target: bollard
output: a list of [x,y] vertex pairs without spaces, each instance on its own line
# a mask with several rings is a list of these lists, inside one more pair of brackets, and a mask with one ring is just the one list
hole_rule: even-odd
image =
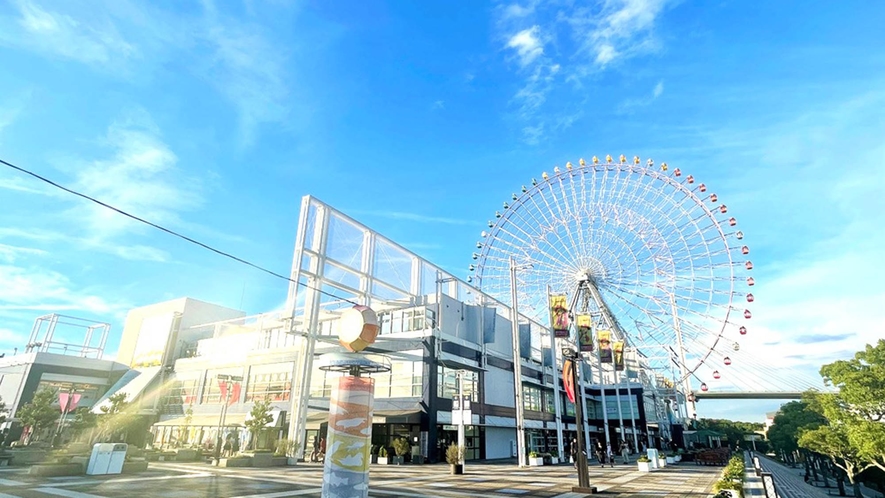
[[761,475],[766,498],[778,498],[773,477],[773,475],[769,472],[761,472]]

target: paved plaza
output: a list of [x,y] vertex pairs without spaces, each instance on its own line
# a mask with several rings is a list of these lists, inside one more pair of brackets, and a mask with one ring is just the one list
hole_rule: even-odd
[[[136,475],[36,478],[28,475],[26,469],[11,468],[0,470],[0,498],[46,498],[52,496],[75,498],[160,496],[171,498],[260,498],[319,497],[322,479],[322,468],[317,464],[304,464],[294,467],[267,469],[219,469],[206,464],[183,464],[154,462],[147,472]],[[514,464],[490,463],[468,464],[465,475],[451,476],[447,465],[372,466],[370,496],[415,498],[446,497],[506,497],[573,498],[580,495],[569,492],[577,480],[576,471],[569,465],[548,466],[517,469]],[[590,467],[590,479],[602,496],[676,498],[707,498],[722,468],[682,464],[647,473],[637,471],[635,464],[603,468]]]

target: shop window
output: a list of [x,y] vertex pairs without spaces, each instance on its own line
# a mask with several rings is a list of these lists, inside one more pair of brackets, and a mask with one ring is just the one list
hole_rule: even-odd
[[542,409],[541,389],[539,387],[528,385],[523,385],[523,400],[524,410],[541,411]]
[[261,365],[253,367],[250,373],[246,396],[246,402],[267,400],[274,401],[284,401],[288,400],[291,389],[291,377],[292,363],[280,363],[282,364],[265,365]]
[[[458,369],[454,369],[443,366],[438,366],[438,397],[451,399],[459,393],[457,375]],[[478,387],[478,382],[479,376],[477,372],[466,370],[462,370],[463,374],[462,381],[463,394],[469,396],[473,402],[479,402]]]

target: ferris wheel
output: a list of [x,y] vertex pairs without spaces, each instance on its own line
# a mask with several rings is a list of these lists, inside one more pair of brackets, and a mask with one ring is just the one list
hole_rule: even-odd
[[[477,244],[470,280],[485,293],[511,305],[511,270],[515,267],[518,312],[543,324],[549,323],[548,293],[568,294],[572,309],[587,309],[590,296],[609,323],[600,325],[618,329],[626,342],[650,360],[650,368],[670,368],[674,362],[681,361],[683,383],[705,362],[730,362],[729,351],[740,349],[736,339],[747,332],[754,281],[748,247],[735,219],[716,194],[698,179],[664,163],[657,167],[650,158],[643,164],[637,156],[630,163],[623,154],[617,161],[610,156],[574,166],[570,163],[526,185],[498,210]],[[682,358],[677,360],[676,343],[681,342]]]

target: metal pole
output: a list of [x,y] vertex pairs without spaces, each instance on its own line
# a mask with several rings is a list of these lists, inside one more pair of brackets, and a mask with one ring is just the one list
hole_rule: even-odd
[[[549,329],[551,354],[552,358],[552,372],[554,399],[555,416],[557,436],[557,449],[559,458],[564,460],[566,457],[564,454],[563,435],[562,412],[559,385],[559,381],[557,373],[558,368],[556,353],[556,341],[551,322],[551,328]],[[547,286],[548,304],[550,293],[550,285]]]
[[466,459],[464,449],[465,445],[465,440],[464,409],[465,405],[464,401],[463,384],[463,370],[459,370],[457,373],[458,385],[458,393],[460,405],[459,418],[457,422],[458,434],[457,434],[460,458],[460,463],[463,467]]
[[[604,427],[604,441],[603,441],[607,448],[609,444],[609,423],[608,419],[606,398],[605,394],[604,371],[602,365],[600,352],[600,348],[596,346],[596,356],[600,380],[600,393],[602,402],[602,406]],[[604,462],[600,462],[601,465]]]
[[631,391],[629,371],[630,372],[628,359],[626,354],[627,350],[626,338],[625,337],[624,354],[624,359],[625,373],[627,388],[627,393],[630,405],[631,423],[632,432],[633,436],[634,448],[637,454],[639,453],[638,436],[636,428],[637,419],[634,406],[634,397]]
[[[578,474],[578,479],[579,487],[584,488],[589,488],[590,482],[588,469],[587,454],[589,450],[586,446],[582,448],[584,445],[584,438],[583,423],[576,423],[577,436],[576,443],[578,445],[576,457],[576,463]],[[564,361],[571,361],[573,365],[572,372],[574,386],[579,386],[580,378],[578,371],[580,363],[573,359],[564,359]],[[575,403],[576,407],[576,415],[579,420],[585,419],[581,403]]]
[[[625,441],[626,439],[621,402],[619,385],[620,383],[620,377],[613,359],[613,375],[618,413],[620,437],[621,441]],[[620,445],[618,442],[618,447],[613,449],[613,453],[616,454],[620,452]],[[623,354],[623,348],[622,350],[622,356]]]
[[515,407],[517,440],[518,466],[522,467],[526,466],[525,434],[524,421],[524,411],[521,372],[521,357],[519,339],[518,312],[516,278],[516,266],[514,257],[510,256],[511,311],[512,333],[512,342],[514,373]]

